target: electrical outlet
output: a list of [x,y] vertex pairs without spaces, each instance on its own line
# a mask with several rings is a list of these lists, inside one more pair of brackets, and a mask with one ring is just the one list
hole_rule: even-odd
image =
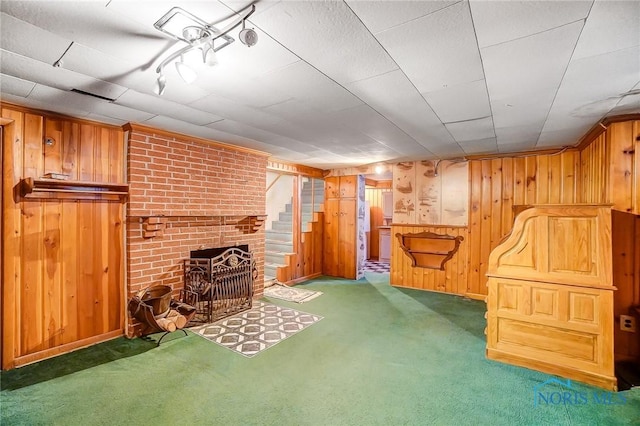
[[624,331],[631,332],[635,332],[636,330],[636,320],[634,316],[626,315],[620,315],[620,329]]

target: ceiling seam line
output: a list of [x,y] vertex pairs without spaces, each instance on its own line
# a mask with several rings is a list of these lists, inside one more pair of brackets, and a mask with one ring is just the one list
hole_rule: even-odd
[[[343,85],[328,75],[323,72],[315,66],[282,44],[274,38],[266,31],[258,25],[253,22],[252,23],[273,41],[289,52],[293,55],[297,57],[301,61],[305,63],[318,72],[334,83],[342,88],[364,104],[368,106],[382,117],[393,126],[412,140],[420,147],[426,150],[430,154],[435,156],[436,155],[423,145],[416,140],[403,129],[390,120],[383,114],[382,114],[375,108],[370,105]],[[378,40],[373,36],[363,23],[363,25],[367,30],[374,38],[378,44],[380,44]],[[384,48],[381,46],[385,52],[393,61],[397,65],[397,64]],[[356,131],[371,139],[371,137],[357,130]],[[351,8],[349,8],[353,14],[357,17]],[[427,102],[428,107],[433,110]],[[393,70],[388,73],[396,71],[397,70]],[[348,7],[346,3],[344,4]],[[437,118],[441,121],[439,117]],[[387,73],[383,73],[382,75]],[[377,139],[376,142],[381,143],[377,141]]]
[[540,141],[540,138],[543,132],[545,126],[549,118],[551,111],[552,110],[561,87],[568,70],[571,64],[573,56],[578,45],[586,24],[588,18],[595,3],[595,0],[592,2],[586,17],[582,20],[583,24],[581,28],[577,38],[574,46],[567,62],[567,64],[560,80],[557,87],[544,120],[537,137],[535,146],[537,147]]
[[[570,22],[564,23],[564,24],[534,33],[522,36],[490,45],[484,46],[480,49],[484,49],[491,48],[497,46],[524,39],[549,32],[563,27],[568,26],[577,22],[583,21],[586,22],[589,14],[583,18],[577,19]],[[591,6],[593,6],[593,1]]]
[[[375,34],[372,33],[372,35],[381,34],[385,32],[390,30],[395,29],[409,23],[440,12],[446,9],[454,6],[463,1],[460,0],[448,5],[434,11],[428,13],[411,19],[402,23],[393,26],[385,29]],[[348,0],[342,0],[346,3]],[[358,15],[352,10],[356,16]],[[347,5],[348,7],[348,2]]]
[[476,40],[476,44],[481,66],[484,79],[484,84],[487,95],[487,99],[489,107],[492,126],[494,134],[495,142],[495,147],[496,151],[500,151],[496,129],[495,121],[493,117],[493,110],[492,106],[491,97],[489,90],[482,53],[477,36],[477,33],[471,5],[469,5],[469,10],[474,37]]
[[[350,9],[354,16],[361,22],[363,26],[367,31],[376,41],[380,47],[388,56],[398,68],[398,71],[400,71],[415,90],[434,114],[446,131],[451,137],[455,144],[464,152],[464,151],[460,145],[453,136],[440,117],[411,80],[402,69],[397,62],[393,57],[377,38],[375,34],[373,34],[360,18],[349,6],[345,1],[346,6]],[[417,144],[423,147],[428,150],[425,146],[416,141]],[[432,152],[433,155],[437,157],[437,155]],[[454,4],[461,3],[458,2]]]

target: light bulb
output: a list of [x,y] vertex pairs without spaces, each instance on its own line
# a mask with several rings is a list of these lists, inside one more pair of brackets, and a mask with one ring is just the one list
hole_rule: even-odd
[[181,61],[176,63],[176,68],[178,72],[181,77],[185,82],[185,83],[190,84],[194,82],[197,78],[197,74],[190,66],[183,62],[183,57],[181,54]]

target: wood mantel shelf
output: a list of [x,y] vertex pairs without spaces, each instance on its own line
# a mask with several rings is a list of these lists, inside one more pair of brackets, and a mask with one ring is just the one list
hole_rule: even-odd
[[412,261],[412,267],[419,267],[433,269],[444,270],[445,263],[452,258],[457,251],[464,238],[460,236],[443,235],[430,232],[419,232],[421,233],[396,234],[401,248]]
[[29,177],[20,181],[16,188],[20,197],[27,199],[63,199],[86,200],[123,201],[127,196],[129,192],[129,184],[86,181],[81,181],[62,179],[34,178]]

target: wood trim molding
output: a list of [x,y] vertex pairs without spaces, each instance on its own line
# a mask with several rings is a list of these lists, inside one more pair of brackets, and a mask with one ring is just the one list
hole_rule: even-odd
[[482,154],[470,155],[465,155],[464,158],[469,161],[480,160],[502,159],[505,158],[519,158],[531,156],[548,155],[552,155],[559,154],[570,151],[575,151],[578,149],[576,147],[568,146],[567,147],[551,149],[534,150],[511,153]]
[[[0,109],[9,109],[25,113],[38,114],[50,119],[59,119],[81,124],[85,124],[117,130],[122,130],[121,126],[109,124],[66,115],[50,111],[26,107],[15,104],[3,102],[0,102]],[[0,120],[0,125],[8,124],[14,120],[3,117]]]
[[127,123],[121,127],[122,130],[139,133],[143,133],[186,142],[196,142],[220,148],[253,154],[265,157],[272,155],[266,152],[240,146],[202,138],[156,128],[135,123]]
[[91,337],[66,344],[30,354],[15,358],[13,365],[13,367],[19,367],[56,356],[68,352],[116,338],[124,335],[123,326],[119,329],[103,334]]
[[611,124],[619,122],[631,121],[640,120],[640,114],[625,114],[610,117],[606,117],[602,120],[597,123],[580,139],[576,145],[576,148],[581,151],[585,149],[586,147],[603,133],[604,133]]
[[323,179],[325,174],[324,170],[315,168],[313,167],[295,164],[272,158],[268,160],[267,165],[267,170],[283,172],[289,174],[298,174],[307,176],[315,178]]

